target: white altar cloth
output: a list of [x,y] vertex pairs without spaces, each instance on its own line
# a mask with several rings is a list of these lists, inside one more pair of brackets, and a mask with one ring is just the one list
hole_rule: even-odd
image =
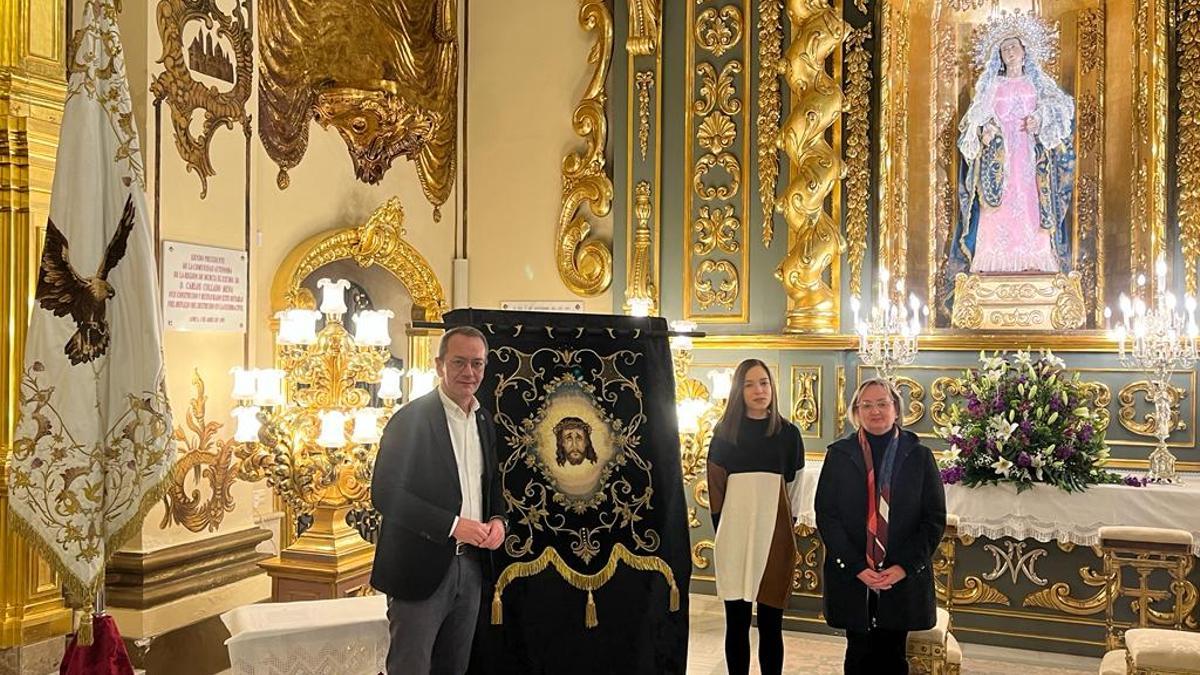
[[[1099,527],[1111,525],[1182,529],[1193,533],[1193,554],[1200,557],[1200,475],[1184,475],[1184,485],[1149,485],[1142,487],[1115,485],[1096,485],[1081,493],[1069,493],[1048,485],[1036,485],[1020,495],[1012,485],[985,486],[974,488],[957,485],[946,485],[947,511],[959,517],[959,533],[975,537],[1029,539],[1045,542],[1055,541],[1084,546],[1099,545]],[[815,527],[815,492],[822,463],[811,463],[805,468],[800,521],[810,527]]]
[[220,615],[231,635],[226,642],[234,675],[375,675],[384,672],[389,640],[388,624],[386,616],[386,595],[300,602],[254,604],[237,608]]

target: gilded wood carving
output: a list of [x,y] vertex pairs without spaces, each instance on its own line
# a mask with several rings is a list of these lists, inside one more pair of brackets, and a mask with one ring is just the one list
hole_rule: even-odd
[[259,132],[268,155],[279,168],[277,183],[282,190],[289,184],[288,172],[300,163],[307,149],[310,119],[335,128],[346,143],[358,180],[376,185],[399,156],[413,161],[426,198],[433,206],[436,221],[452,187],[455,172],[458,66],[456,0],[422,0],[400,3],[383,0],[349,0],[335,3],[322,0],[265,0],[260,4],[258,35],[261,61],[259,71]]
[[788,301],[785,330],[789,332],[833,332],[838,326],[837,268],[845,245],[839,226],[826,206],[827,199],[842,176],[842,160],[825,139],[827,131],[840,119],[843,109],[843,95],[836,81],[826,73],[825,64],[846,37],[845,25],[834,5],[808,0],[787,0],[786,9],[795,35],[784,56],[783,77],[789,89],[792,105],[782,125],[780,143],[793,169],[782,197],[781,207],[788,230],[789,249],[774,274],[783,285]]
[[[190,172],[195,172],[201,183],[200,199],[207,195],[207,179],[217,173],[210,158],[210,144],[219,127],[232,128],[234,123],[242,125],[245,133],[249,133],[250,117],[245,109],[251,92],[253,48],[252,10],[249,0],[238,0],[231,15],[224,14],[213,0],[159,0],[156,13],[162,53],[158,61],[166,69],[154,77],[150,87],[156,103],[165,101],[170,109],[176,147]],[[203,113],[197,133],[193,131],[193,118],[198,111]],[[190,43],[185,47],[186,33],[193,34]],[[205,80],[197,79],[197,75],[205,75]],[[198,30],[191,31],[188,26],[196,26]]]
[[745,18],[750,10],[748,2],[720,4],[703,1],[688,5],[687,50],[689,104],[686,110],[687,143],[684,161],[692,189],[685,194],[684,212],[691,224],[685,225],[684,291],[684,317],[712,322],[745,322],[748,318],[748,251],[745,244],[748,227],[746,219],[750,201],[748,155],[749,137],[749,107],[744,99],[747,91],[749,46]]
[[604,217],[610,212],[614,188],[606,169],[605,151],[608,132],[606,113],[606,83],[612,59],[613,37],[613,20],[607,5],[601,0],[580,0],[579,24],[584,30],[597,35],[587,60],[596,67],[572,118],[573,131],[585,140],[585,148],[580,152],[573,152],[565,157],[562,165],[563,183],[562,198],[555,243],[555,259],[560,278],[570,290],[580,296],[589,297],[601,294],[611,285],[613,270],[612,252],[608,244],[591,237],[592,227],[583,211],[584,204],[597,217]]
[[782,22],[783,0],[760,0],[758,28],[759,45],[758,94],[759,113],[756,118],[759,183],[759,192],[763,225],[762,240],[764,246],[771,246],[774,234],[774,215],[777,209],[776,193],[779,175],[778,147],[777,141],[782,113],[782,102],[778,75],[783,63],[782,58],[783,28]]
[[1176,6],[1178,34],[1176,39],[1177,57],[1178,130],[1175,154],[1178,194],[1178,213],[1187,293],[1196,294],[1198,289],[1197,261],[1200,257],[1200,0],[1179,0]]
[[[179,446],[179,459],[172,470],[163,498],[165,511],[159,527],[165,529],[174,524],[178,524],[193,532],[217,532],[226,513],[232,512],[235,506],[230,490],[237,477],[234,451],[236,444],[231,438],[222,440],[218,437],[222,424],[207,420],[205,384],[196,369],[192,377],[194,396],[187,407],[186,428],[176,425],[172,438]],[[201,481],[207,483],[207,499],[202,498]]]

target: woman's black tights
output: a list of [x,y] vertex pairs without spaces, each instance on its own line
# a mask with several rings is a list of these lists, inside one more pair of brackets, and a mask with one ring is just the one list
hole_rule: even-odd
[[[726,630],[725,635],[725,657],[729,675],[745,675],[749,672],[750,650],[751,603],[747,601],[725,601]],[[762,675],[779,675],[783,669],[782,610],[758,603],[757,608],[759,639],[758,658]]]

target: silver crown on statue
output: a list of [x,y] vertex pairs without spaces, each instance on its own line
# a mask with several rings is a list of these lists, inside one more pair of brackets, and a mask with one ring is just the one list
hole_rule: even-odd
[[1057,55],[1058,45],[1058,35],[1055,27],[1032,11],[1026,12],[1005,10],[990,16],[986,22],[975,30],[973,64],[977,71],[984,69],[1003,40],[1014,37],[1020,39],[1029,59],[1041,66],[1052,62]]

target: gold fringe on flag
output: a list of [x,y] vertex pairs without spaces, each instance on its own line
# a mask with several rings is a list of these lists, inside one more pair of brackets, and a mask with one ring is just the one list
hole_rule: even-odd
[[491,621],[492,625],[501,625],[503,618],[502,593],[507,586],[518,579],[536,575],[551,566],[572,586],[588,593],[584,624],[591,629],[599,624],[593,593],[607,583],[614,575],[618,565],[621,561],[635,570],[657,572],[665,577],[670,589],[669,611],[678,611],[680,606],[679,590],[670,567],[661,558],[635,555],[619,542],[614,547],[604,568],[593,574],[584,574],[572,569],[553,548],[546,548],[535,560],[510,564],[501,574],[496,584],[492,602]]

